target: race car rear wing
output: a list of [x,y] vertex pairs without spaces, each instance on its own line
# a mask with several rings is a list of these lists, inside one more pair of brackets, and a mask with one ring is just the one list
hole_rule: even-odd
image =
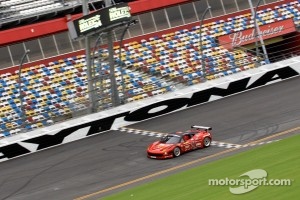
[[211,127],[201,126],[196,125],[192,125],[191,128],[201,129],[208,130],[212,130],[212,128]]

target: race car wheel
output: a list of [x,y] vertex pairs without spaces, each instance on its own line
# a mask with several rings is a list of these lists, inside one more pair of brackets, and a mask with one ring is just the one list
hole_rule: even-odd
[[174,156],[177,157],[181,155],[181,149],[179,147],[175,147],[173,151]]
[[204,148],[205,147],[209,147],[211,144],[211,139],[209,137],[205,137],[203,141]]

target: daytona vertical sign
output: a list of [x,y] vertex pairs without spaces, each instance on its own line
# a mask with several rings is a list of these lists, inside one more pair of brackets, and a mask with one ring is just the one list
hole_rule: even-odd
[[[223,46],[227,49],[233,49],[234,47],[241,46],[253,43],[255,42],[255,30],[253,27],[252,29],[248,29],[243,31],[235,32],[228,35],[225,35],[218,37],[219,44]],[[294,24],[293,19],[286,19],[288,20],[284,20],[265,25],[259,26],[260,31],[257,35],[262,35],[263,40],[267,39],[272,38],[296,31],[295,25]]]

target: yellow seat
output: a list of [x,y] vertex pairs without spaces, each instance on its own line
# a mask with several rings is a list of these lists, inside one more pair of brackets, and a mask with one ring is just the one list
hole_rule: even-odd
[[71,112],[71,110],[69,108],[65,107],[64,110],[66,114],[72,113]]
[[35,113],[31,110],[26,110],[26,116],[34,116]]
[[215,79],[215,76],[211,75],[210,75],[206,77],[208,78],[206,79],[210,80]]
[[13,124],[9,122],[10,123],[7,123],[5,124],[8,129],[12,129],[13,128]]
[[37,122],[39,123],[36,123],[37,127],[39,128],[43,127],[43,124],[41,122]]
[[137,96],[134,96],[132,97],[134,101],[139,100],[138,94]]

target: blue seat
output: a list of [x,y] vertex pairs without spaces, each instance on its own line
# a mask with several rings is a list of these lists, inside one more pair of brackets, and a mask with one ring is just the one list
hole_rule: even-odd
[[34,75],[34,72],[32,71],[28,71],[28,75],[30,76]]
[[193,83],[191,80],[190,80],[189,79],[187,83],[189,86],[194,84]]
[[19,119],[15,122],[19,125],[23,125],[21,124],[23,123],[21,119]]
[[2,86],[5,87],[7,87],[8,86],[6,82],[4,82],[6,81],[2,82]]
[[133,82],[134,87],[139,87],[141,86],[137,83],[139,82]]
[[10,121],[6,118],[8,117],[2,117],[2,119],[5,123],[8,122]]
[[9,104],[15,104],[14,100],[10,99],[8,101]]
[[168,86],[166,87],[167,91],[172,91],[172,90],[171,86]]
[[65,91],[67,92],[66,93],[69,95],[73,94],[71,93],[73,92],[69,89]]
[[153,67],[152,66],[149,70],[151,74],[155,74],[156,72],[155,68]]
[[13,110],[17,110],[18,108],[19,107],[15,104],[12,104],[11,106]]
[[147,46],[148,50],[152,50],[154,48],[151,46]]
[[54,99],[53,98],[52,96],[48,94],[47,96],[46,96],[48,100]]
[[1,124],[0,127],[2,130],[6,130],[7,129],[6,124]]
[[56,93],[58,97],[62,97],[64,95],[60,92],[61,91],[57,92]]
[[159,86],[157,87],[162,87],[162,84],[160,82],[156,82],[155,85]]
[[129,95],[134,95],[134,93],[132,89],[131,89],[127,91]]
[[33,95],[37,98],[40,98],[41,97],[40,93],[36,92],[38,93],[36,93]]
[[204,74],[200,71],[198,71],[196,72],[198,76],[202,76]]
[[[66,70],[64,67],[61,67],[60,69],[60,73],[61,71],[62,73],[67,71]],[[72,64],[71,63],[71,65],[72,65]]]
[[29,124],[28,124],[24,127],[28,130],[32,130],[32,126]]
[[44,121],[41,121],[43,125],[44,126],[48,126],[48,124],[46,120],[42,120]]
[[36,105],[32,104],[31,106],[30,104],[30,108],[33,110],[37,109]]
[[7,137],[11,135],[9,131],[4,131],[3,133],[5,137]]
[[49,114],[46,112],[42,113],[42,115],[46,118],[50,118]]
[[57,116],[58,116],[62,115],[56,110],[52,110],[52,113]]

